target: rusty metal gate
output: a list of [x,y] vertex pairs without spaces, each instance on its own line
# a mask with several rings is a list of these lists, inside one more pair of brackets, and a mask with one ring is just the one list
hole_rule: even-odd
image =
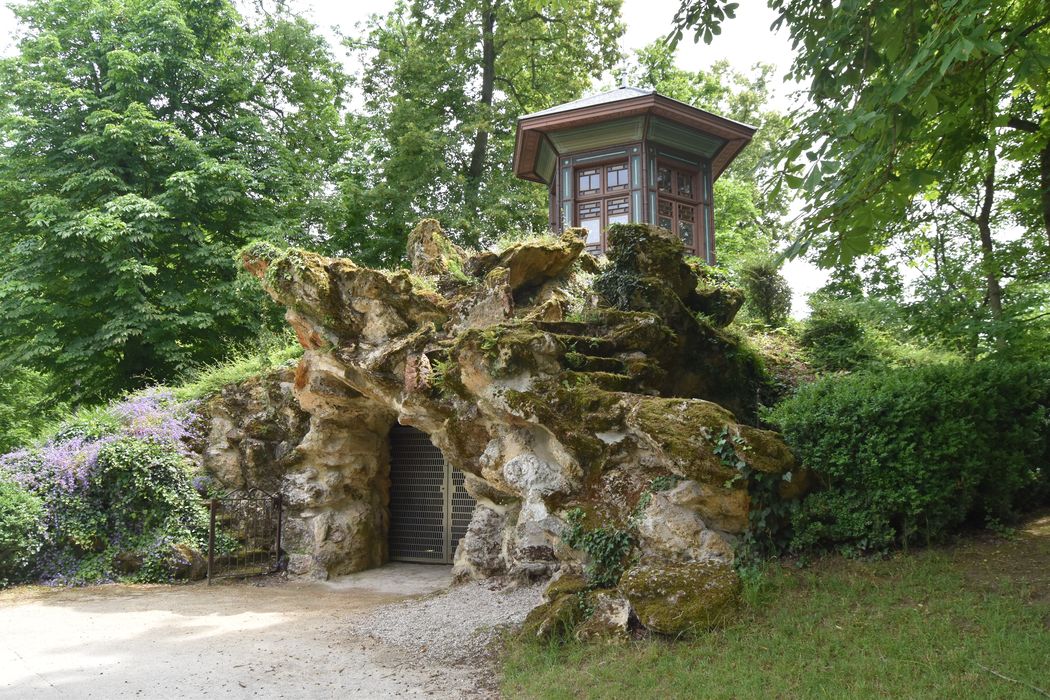
[[390,431],[390,473],[391,477],[389,547],[391,560],[432,563],[451,563],[458,542],[465,533],[476,503],[465,489],[463,472],[450,466],[426,433],[408,426],[395,425]]
[[207,581],[224,577],[244,577],[277,572],[282,566],[281,545],[283,518],[283,497],[256,489],[235,491],[209,501],[210,520],[207,568]]

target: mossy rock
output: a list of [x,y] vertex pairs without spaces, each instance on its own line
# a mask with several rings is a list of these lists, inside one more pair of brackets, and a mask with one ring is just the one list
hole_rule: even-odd
[[707,435],[717,435],[725,426],[736,424],[732,413],[717,404],[697,399],[668,399],[653,397],[641,397],[632,415],[632,421],[656,443],[667,457],[677,476],[706,484],[722,484],[735,476],[736,472],[726,467],[714,452]]
[[574,636],[578,641],[592,643],[622,643],[630,640],[630,603],[615,589],[601,589],[588,592],[585,597],[585,612],[590,614],[577,626]]
[[550,602],[539,605],[530,612],[524,621],[521,633],[526,638],[546,640],[565,639],[569,637],[585,616],[585,611],[580,598],[576,593],[562,595]]
[[544,598],[549,601],[554,601],[564,596],[581,592],[586,590],[589,584],[581,573],[573,572],[567,572],[555,576],[550,581],[544,592]]
[[724,327],[729,325],[735,318],[745,300],[744,291],[734,288],[698,288],[688,302],[689,307],[708,318],[716,327]]
[[733,321],[746,299],[742,290],[731,285],[726,275],[708,265],[699,258],[689,258],[687,263],[698,279],[698,283],[694,291],[685,301],[690,308],[708,318],[716,327],[725,327]]
[[747,460],[754,469],[769,474],[782,474],[796,468],[797,464],[796,460],[790,449],[777,432],[744,426],[740,426],[740,435],[751,448],[747,455]]
[[584,242],[571,234],[560,238],[541,238],[524,241],[510,246],[499,257],[498,265],[509,270],[508,284],[512,290],[536,287],[567,272],[584,248]]
[[732,566],[717,562],[690,562],[686,563],[645,563],[628,570],[620,580],[619,589],[630,603],[641,624],[653,632],[676,637],[694,636],[708,630],[722,626],[736,614],[740,604],[741,581]]
[[679,298],[685,298],[697,285],[697,276],[685,261],[685,249],[680,239],[664,229],[645,224],[622,224],[610,226],[606,234],[609,246],[607,253],[611,271],[643,277],[660,278]]

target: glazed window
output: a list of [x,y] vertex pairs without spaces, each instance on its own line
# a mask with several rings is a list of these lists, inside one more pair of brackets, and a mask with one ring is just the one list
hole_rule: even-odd
[[690,169],[663,164],[658,164],[656,172],[656,182],[658,194],[656,218],[656,225],[678,235],[690,254],[701,254],[703,246],[700,223],[707,214],[705,204],[698,195],[700,190],[698,173]]
[[614,166],[606,168],[606,190],[610,192],[624,190],[628,189],[629,185],[628,169],[626,164]]
[[597,194],[601,192],[601,168],[579,169],[577,173],[578,183],[578,195],[583,196]]
[[631,219],[630,199],[628,192],[631,186],[629,170],[626,161],[598,166],[590,166],[576,169],[576,198],[575,225],[587,230],[586,247],[591,253],[599,253],[604,251],[606,245],[604,232],[609,225],[616,223],[628,223]]

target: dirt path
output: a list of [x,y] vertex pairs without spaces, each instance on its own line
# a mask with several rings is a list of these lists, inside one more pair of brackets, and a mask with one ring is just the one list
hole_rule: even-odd
[[477,672],[469,668],[452,668],[354,634],[355,621],[380,606],[445,588],[449,584],[448,568],[419,565],[394,565],[331,583],[256,585],[234,582],[214,585],[150,586],[113,585],[79,589],[22,588],[0,593],[0,698],[170,698],[174,697],[365,698],[414,696],[453,697],[486,693],[476,689]]

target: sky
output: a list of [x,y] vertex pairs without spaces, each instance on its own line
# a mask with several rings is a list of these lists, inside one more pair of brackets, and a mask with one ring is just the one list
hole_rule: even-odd
[[[769,28],[776,16],[761,0],[739,2],[736,18],[724,22],[722,34],[715,37],[711,45],[694,44],[688,35],[680,44],[676,62],[681,68],[693,70],[707,68],[717,61],[725,59],[737,70],[746,71],[757,62],[769,63],[776,68],[777,85],[772,106],[787,111],[796,101],[797,86],[780,83],[790,66],[792,54],[786,30],[775,33]],[[345,59],[346,50],[339,45],[339,35],[354,35],[356,24],[363,24],[371,14],[383,14],[392,8],[394,0],[287,0],[288,7],[309,17],[327,37],[338,55]],[[620,45],[626,54],[668,34],[680,0],[624,0],[622,14],[626,29]],[[805,297],[824,283],[826,274],[803,260],[786,262],[784,273],[793,290],[793,315],[800,318],[807,312]],[[14,30],[14,19],[5,5],[0,10],[0,55],[11,53]],[[353,70],[354,66],[348,63],[347,68]]]

